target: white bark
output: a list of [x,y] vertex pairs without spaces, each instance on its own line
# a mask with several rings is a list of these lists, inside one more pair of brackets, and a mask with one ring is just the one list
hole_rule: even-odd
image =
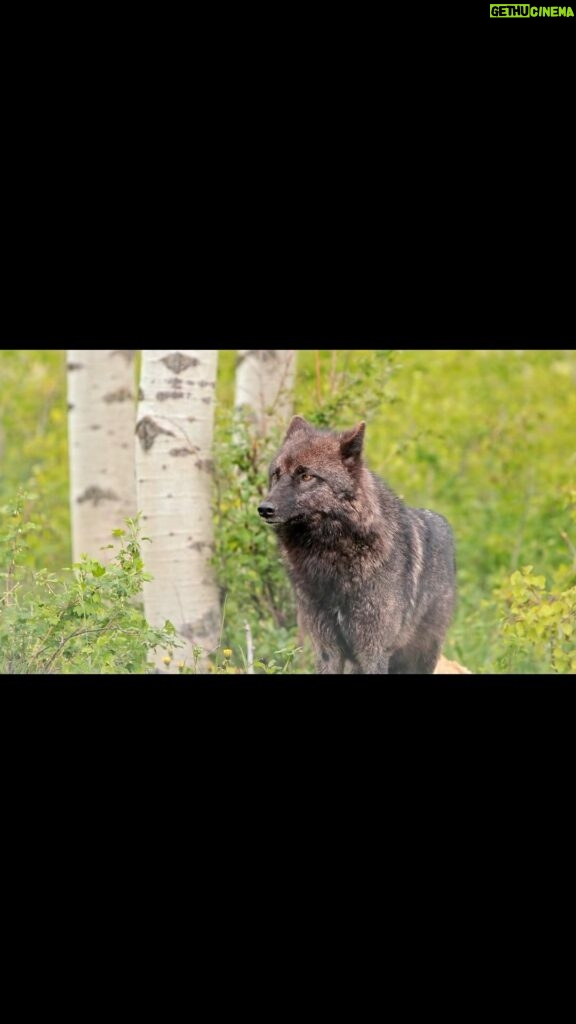
[[[212,478],[212,449],[217,351],[180,350],[143,350],[141,382],[136,431],[136,462],[138,506],[143,516],[143,532],[153,543],[144,543],[143,554],[146,569],[155,578],[144,586],[145,615],[151,626],[163,626],[166,618],[172,622],[186,646],[175,648],[173,660],[169,666],[162,660],[169,653],[160,647],[152,658],[158,668],[174,672],[180,660],[192,667],[194,645],[208,653],[216,647],[220,630],[220,602],[214,571],[210,561],[213,549]],[[202,657],[198,667],[205,670],[206,662]]]
[[258,435],[265,436],[272,421],[283,423],[289,419],[292,413],[293,395],[296,367],[296,350],[239,350],[236,372],[235,387],[235,408],[245,407],[249,409]]
[[112,536],[112,530],[123,527],[125,519],[136,513],[136,498],[133,441],[135,414],[134,350],[67,350],[69,458],[73,561],[78,561],[83,552],[107,565],[115,553],[106,546],[117,543]]

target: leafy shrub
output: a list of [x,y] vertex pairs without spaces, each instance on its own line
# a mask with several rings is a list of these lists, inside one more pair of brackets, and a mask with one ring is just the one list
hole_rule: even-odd
[[4,589],[0,596],[0,672],[12,674],[53,674],[136,673],[149,671],[146,665],[147,652],[161,644],[176,645],[174,628],[168,621],[162,630],[150,627],[135,599],[141,592],[143,582],[151,577],[144,572],[141,554],[138,517],[126,520],[127,528],[114,531],[120,542],[120,548],[110,565],[105,567],[95,559],[84,557],[60,575],[44,569],[35,572],[25,565],[28,538],[38,532],[38,525],[29,519],[30,504],[36,496],[22,492],[16,500],[0,509],[0,577]]
[[[502,610],[500,629],[500,645],[503,649],[496,660],[499,668],[509,672],[523,670],[527,663],[532,667],[536,663],[540,672],[551,671],[557,673],[576,673],[576,549],[567,530],[561,529],[560,534],[573,557],[572,565],[561,564],[553,573],[550,588],[544,575],[536,575],[531,564],[514,572],[506,583],[496,589],[495,596]],[[576,522],[576,489],[566,488],[568,505],[564,512],[568,512],[572,522]]]
[[232,651],[236,666],[245,662],[246,642],[245,623],[249,624],[260,669],[273,659],[274,653],[293,644],[296,630],[296,607],[291,585],[281,560],[274,531],[264,525],[257,512],[258,505],[266,492],[268,464],[280,443],[281,428],[272,429],[265,439],[259,438],[243,412],[229,412],[220,417],[217,427],[215,445],[215,548],[213,562],[222,597],[223,618],[222,641],[223,647]]
[[313,364],[309,359],[303,363],[300,374],[301,382],[297,410],[319,429],[345,429],[361,419],[370,421],[381,412],[384,405],[389,406],[396,400],[391,386],[392,376],[399,367],[399,353],[391,350],[375,350],[368,352],[340,352],[335,350],[309,353],[315,357]]
[[576,647],[574,625],[576,618],[576,585],[561,591],[547,589],[545,576],[533,574],[533,566],[524,566],[521,570],[514,572],[507,585],[499,589],[498,595],[504,603],[506,611],[501,627],[506,652],[499,659],[500,666],[507,671],[521,670],[529,654],[536,658],[543,672],[549,670],[559,673],[576,673]]

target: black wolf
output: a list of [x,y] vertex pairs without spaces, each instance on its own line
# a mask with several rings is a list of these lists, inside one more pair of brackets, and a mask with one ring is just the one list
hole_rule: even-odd
[[275,528],[296,594],[300,621],[309,632],[315,648],[317,669],[321,673],[341,673],[345,667],[356,673],[433,674],[455,606],[455,563],[452,531],[444,517],[428,510],[408,507],[385,483],[364,466],[362,455],[365,423],[341,433],[318,430],[298,415],[291,420],[282,447],[270,465],[269,493],[258,509],[260,516]]

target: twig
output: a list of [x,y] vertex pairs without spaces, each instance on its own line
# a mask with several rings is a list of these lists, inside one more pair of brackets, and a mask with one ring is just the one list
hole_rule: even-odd
[[567,545],[570,551],[575,562],[576,562],[576,548],[573,544],[569,536],[566,531],[560,529],[560,535]]
[[315,349],[315,364],[316,382],[316,386],[317,400],[320,407],[322,404],[321,378],[320,359],[320,351]]
[[[43,671],[48,673],[54,661],[59,655],[64,647],[69,641],[77,636],[85,634],[106,631],[111,625],[114,620],[110,620],[108,623],[101,627],[85,629],[80,629],[72,633],[63,640],[45,665]],[[47,649],[48,645],[34,656],[38,659],[43,652]]]
[[246,670],[247,674],[254,674],[254,660],[253,643],[250,625],[246,620],[244,626],[246,633],[247,662],[247,666]]
[[[281,353],[280,357],[281,361],[281,373],[280,380],[275,398],[270,405],[273,410],[277,408],[279,404],[286,394],[290,400],[289,390],[287,386],[287,380],[293,363],[295,358],[295,350],[287,350],[286,353]],[[282,355],[285,355],[285,357],[282,362]]]

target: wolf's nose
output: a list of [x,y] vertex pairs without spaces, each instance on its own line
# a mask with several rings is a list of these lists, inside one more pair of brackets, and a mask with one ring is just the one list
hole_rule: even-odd
[[259,505],[258,510],[260,516],[266,519],[271,517],[274,515],[275,509],[274,505],[268,501],[264,501]]

